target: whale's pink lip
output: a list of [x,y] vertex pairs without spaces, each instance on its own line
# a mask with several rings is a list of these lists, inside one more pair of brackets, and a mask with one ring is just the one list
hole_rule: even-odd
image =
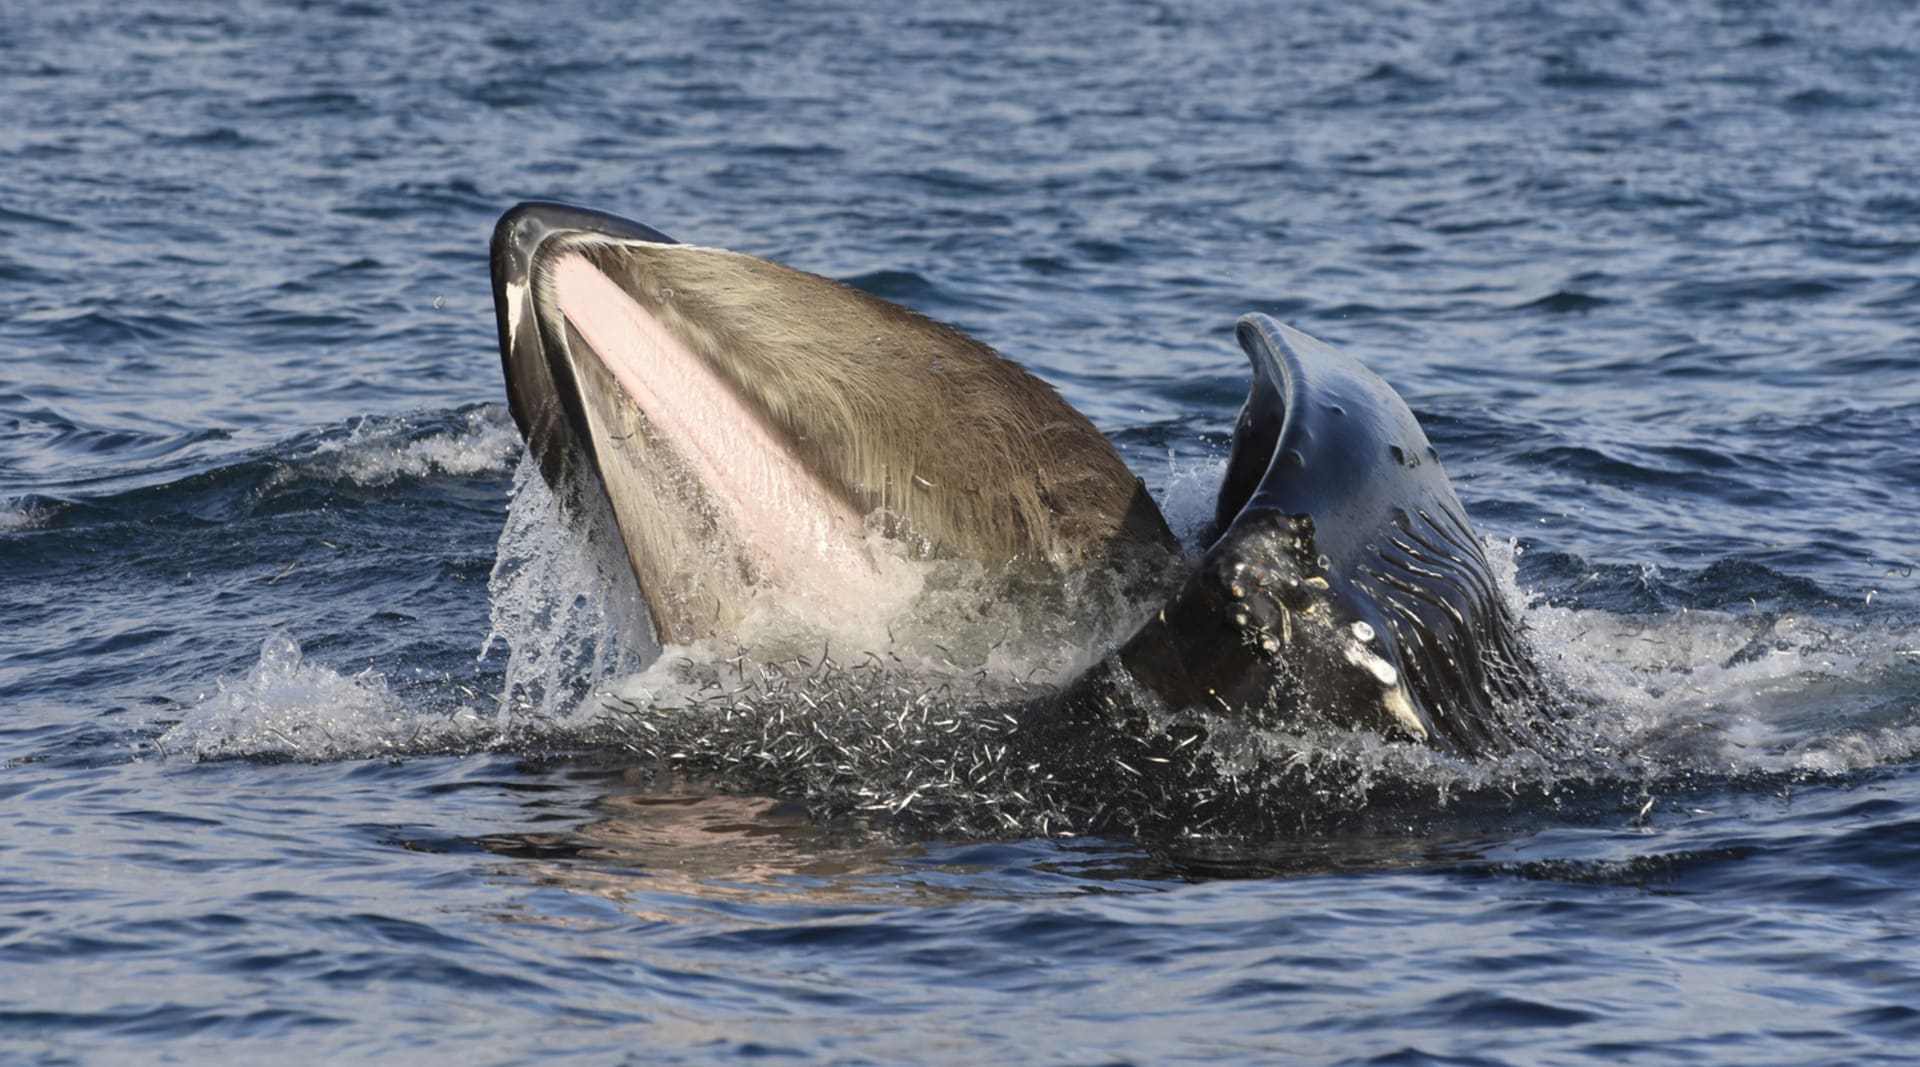
[[728,533],[749,553],[764,582],[801,601],[806,613],[839,618],[864,615],[888,599],[862,514],[813,474],[743,401],[736,390],[678,336],[578,251],[563,251],[551,262],[549,270],[556,307],[608,371],[720,512]]

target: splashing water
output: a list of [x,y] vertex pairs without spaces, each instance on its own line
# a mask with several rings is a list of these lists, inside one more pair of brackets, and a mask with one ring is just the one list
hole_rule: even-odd
[[1690,610],[1673,616],[1647,617],[1535,605],[1527,615],[1545,664],[1599,700],[1595,723],[1607,731],[1615,748],[1635,753],[1647,777],[1673,779],[1689,774],[1752,776],[1838,775],[1909,759],[1920,750],[1920,725],[1911,702],[1886,700],[1889,691],[1913,691],[1920,682],[1920,633],[1906,628],[1878,629],[1843,625],[1795,612],[1743,616]]
[[[1071,774],[1021,746],[1019,711],[1050,696],[1104,647],[1073,645],[1083,632],[959,588],[915,621],[930,632],[869,651],[696,645],[659,649],[600,498],[590,494],[576,517],[523,455],[489,583],[492,622],[481,657],[499,640],[510,650],[494,715],[468,708],[412,709],[372,670],[349,675],[306,661],[291,635],[272,634],[245,678],[217,683],[157,744],[199,758],[366,758],[526,744],[614,749],[650,766],[706,779],[726,789],[803,799],[819,817],[851,816],[943,835],[1052,834],[1118,824],[1164,836],[1324,831],[1357,819],[1403,819],[1443,810],[1629,804],[1724,783],[1833,777],[1911,758],[1920,748],[1920,716],[1886,693],[1920,690],[1920,631],[1842,627],[1801,613],[1735,615],[1704,610],[1649,616],[1551,606],[1521,588],[1517,545],[1487,545],[1498,583],[1572,711],[1568,748],[1469,762],[1369,734],[1255,729],[1224,717],[1159,710],[1146,733]],[[409,442],[400,426],[363,427],[315,452],[354,479],[491,462],[500,426],[476,415],[454,433]],[[1177,528],[1200,529],[1218,459],[1170,465],[1161,503]]]
[[365,416],[355,420],[345,434],[326,435],[275,473],[265,486],[268,490],[302,477],[374,487],[387,485],[402,479],[433,476],[476,477],[505,470],[522,448],[518,433],[495,407],[464,411],[448,425],[420,425],[405,417]]
[[[1118,823],[1186,836],[1295,827],[1311,833],[1360,817],[1397,819],[1445,808],[1619,805],[1724,781],[1842,774],[1910,757],[1920,746],[1914,709],[1856,706],[1887,690],[1879,673],[1920,670],[1912,633],[1848,632],[1803,615],[1736,617],[1700,611],[1650,618],[1547,606],[1521,589],[1515,545],[1488,545],[1498,581],[1572,710],[1568,748],[1471,762],[1365,733],[1289,733],[1193,713],[1156,715],[1153,733],[1079,777],[1058,775],[1015,741],[1020,707],[1046,698],[1084,662],[1019,654],[1020,613],[995,616],[988,628],[1002,636],[992,655],[954,660],[895,648],[866,652],[761,655],[715,646],[628,649],[621,636],[649,632],[621,560],[600,551],[591,514],[577,534],[531,463],[522,462],[493,580],[493,634],[512,646],[500,722],[594,733],[647,764],[712,780],[726,788],[804,799],[820,816],[852,815],[948,834],[1052,833]],[[1163,505],[1177,527],[1198,529],[1209,501],[1196,487],[1218,480],[1218,459],[1169,470]]]
[[348,676],[305,660],[298,643],[287,633],[274,633],[263,641],[258,662],[242,680],[221,681],[155,743],[160,750],[206,760],[242,757],[326,760],[395,756],[459,748],[483,733],[479,714],[465,707],[426,713],[400,702],[381,675],[369,670]]
[[594,715],[588,695],[595,685],[636,670],[660,652],[621,552],[603,547],[619,545],[603,498],[584,493],[583,515],[571,516],[540,474],[538,461],[527,453],[516,470],[512,498],[489,581],[491,628],[480,653],[484,657],[497,640],[510,649],[497,717],[501,730],[530,725],[564,726]]

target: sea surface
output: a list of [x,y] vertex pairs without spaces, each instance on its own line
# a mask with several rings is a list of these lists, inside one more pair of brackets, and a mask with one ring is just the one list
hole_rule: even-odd
[[[0,1053],[7,1063],[1864,1064],[1920,1060],[1920,13],[1906,0],[1226,3],[752,3],[79,0],[9,6],[0,45]],[[567,199],[841,279],[965,328],[1044,376],[1112,438],[1184,530],[1203,521],[1247,378],[1234,318],[1262,310],[1346,349],[1398,387],[1427,427],[1553,677],[1592,698],[1582,721],[1607,761],[1475,767],[1387,743],[1323,738],[1353,772],[1301,793],[1298,823],[1250,840],[1032,830],[928,832],[702,776],[656,774],[628,747],[583,741],[601,687],[633,668],[577,539],[554,521],[505,410],[485,256],[492,221],[524,198]]]

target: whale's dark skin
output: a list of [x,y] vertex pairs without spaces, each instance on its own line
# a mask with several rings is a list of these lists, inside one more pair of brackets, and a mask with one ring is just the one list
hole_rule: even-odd
[[[1062,572],[1177,559],[1164,519],[1096,430],[1046,386],[962,334],[866,294],[752,257],[682,246],[643,224],[585,209],[538,203],[517,206],[498,223],[492,245],[493,284],[511,412],[550,483],[567,492],[595,482],[608,493],[630,559],[663,641],[711,636],[729,623],[725,584],[734,573],[760,573],[751,561],[671,587],[680,556],[711,534],[713,486],[656,476],[653,467],[676,465],[674,444],[625,392],[582,314],[561,311],[570,278],[585,277],[699,358],[829,502],[941,551],[996,565],[1039,559]],[[1094,760],[1109,736],[1138,736],[1157,716],[1226,717],[1253,725],[1369,730],[1469,757],[1504,752],[1536,740],[1523,710],[1539,691],[1520,633],[1436,454],[1402,398],[1361,364],[1313,338],[1256,313],[1240,320],[1237,336],[1254,370],[1205,547],[1161,608],[1054,698],[1021,710],[1023,744],[1039,758],[1056,749]],[[878,389],[877,403],[843,405],[834,420],[806,420],[843,390]],[[938,434],[939,449],[915,453],[925,435]],[[927,413],[906,417],[896,410],[925,402]]]
[[1481,547],[1432,447],[1408,407],[1387,384],[1350,357],[1263,314],[1241,319],[1236,333],[1252,364],[1253,384],[1238,421],[1209,546],[1179,591],[1129,639],[1076,681],[1060,704],[1035,716],[1061,738],[1080,736],[1092,725],[1122,723],[1143,689],[1165,710],[1200,709],[1269,726],[1357,728],[1420,741],[1461,755],[1487,755],[1541,743],[1548,729],[1530,714],[1542,704],[1540,684]]

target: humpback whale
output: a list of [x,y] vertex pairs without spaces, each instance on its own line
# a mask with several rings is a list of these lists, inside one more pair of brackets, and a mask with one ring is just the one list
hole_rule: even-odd
[[901,569],[923,559],[962,559],[1044,583],[1102,571],[1136,575],[1161,606],[1051,698],[1020,710],[1023,742],[1038,760],[1057,750],[1086,754],[1111,733],[1138,735],[1169,712],[1368,731],[1470,757],[1528,745],[1536,684],[1521,635],[1437,455],[1399,394],[1353,358],[1260,313],[1241,318],[1236,335],[1253,369],[1210,527],[1196,553],[1184,557],[1153,500],[1104,436],[1045,383],[966,334],[858,289],[754,256],[688,244],[615,214],[533,201],[506,212],[491,238],[492,281],[510,412],[547,480],[562,495],[602,491],[660,642],[730,638],[765,600],[822,624],[899,612],[915,585]]

